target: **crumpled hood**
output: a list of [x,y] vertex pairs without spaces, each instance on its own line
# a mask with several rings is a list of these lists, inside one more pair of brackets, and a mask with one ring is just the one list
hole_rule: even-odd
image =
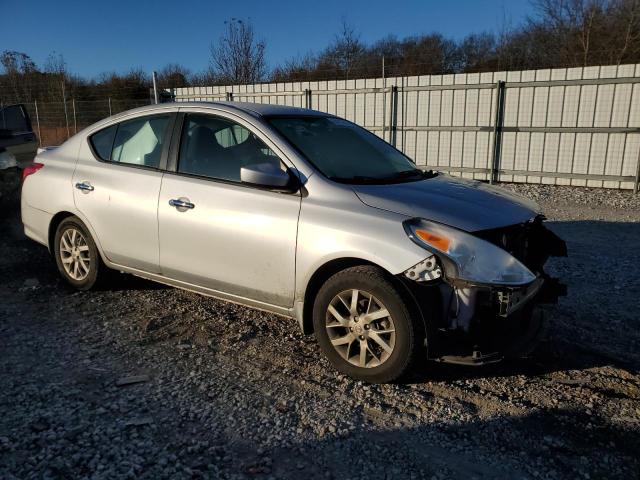
[[534,202],[514,193],[477,181],[451,177],[447,175],[440,174],[433,178],[419,181],[387,185],[353,185],[354,191],[363,203],[369,206],[413,217],[418,217],[439,222],[469,232],[497,228],[520,223],[530,220],[540,212],[539,206]]

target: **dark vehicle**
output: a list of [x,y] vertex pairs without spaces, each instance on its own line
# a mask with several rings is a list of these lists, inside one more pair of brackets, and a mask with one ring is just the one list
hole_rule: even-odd
[[31,162],[37,153],[38,143],[36,135],[33,131],[30,119],[24,105],[20,104],[4,106],[0,110],[0,151],[3,150],[14,156],[18,166],[23,166]]
[[0,107],[0,197],[16,189],[19,184],[19,170],[33,161],[37,152],[38,144],[37,137],[33,131],[30,118],[23,104],[16,104]]

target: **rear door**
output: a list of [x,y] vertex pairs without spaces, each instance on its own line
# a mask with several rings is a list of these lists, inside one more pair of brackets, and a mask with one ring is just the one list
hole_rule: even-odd
[[250,163],[269,163],[285,170],[289,166],[276,154],[277,148],[270,140],[241,119],[235,117],[192,112],[177,120],[176,131],[181,123],[181,141],[170,163],[175,163],[164,176],[158,207],[160,239],[160,263],[163,274],[178,280],[219,291],[226,294],[282,307],[290,307],[293,302],[295,279],[295,260],[297,225],[301,199],[300,193],[283,193],[254,187],[240,183],[240,168]]
[[15,158],[19,167],[23,167],[28,163],[32,162],[37,152],[38,143],[35,133],[33,132],[29,116],[24,106],[20,104],[7,106],[0,108],[0,149],[3,148],[12,154]]
[[78,161],[73,180],[75,204],[93,228],[107,258],[114,263],[153,273],[159,273],[159,248],[157,215],[158,197],[169,144],[169,139],[175,116],[174,111],[135,117],[110,126],[91,135],[81,147]]

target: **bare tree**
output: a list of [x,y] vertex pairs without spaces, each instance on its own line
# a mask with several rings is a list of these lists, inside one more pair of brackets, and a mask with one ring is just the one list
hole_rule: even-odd
[[602,40],[605,32],[607,20],[606,13],[613,5],[612,0],[536,0],[534,3],[540,15],[540,22],[549,29],[549,34],[554,41],[551,53],[555,52],[559,57],[561,62],[568,66],[586,66],[592,63],[593,44],[597,44],[599,53],[611,46]]
[[316,56],[311,53],[309,53],[303,56],[294,57],[287,60],[281,65],[278,65],[272,72],[269,79],[274,82],[304,80],[309,80],[317,76],[318,60]]
[[619,64],[623,62],[635,63],[640,55],[640,2],[636,0],[536,0],[535,5],[540,15],[533,24],[536,28],[544,30],[548,39],[546,52],[550,66],[584,66],[600,64]]
[[341,29],[330,46],[320,55],[319,64],[319,68],[329,68],[333,67],[338,75],[342,74],[348,79],[361,62],[366,49],[364,44],[360,41],[360,36],[350,24],[343,18],[341,25]]
[[616,13],[617,20],[623,27],[621,30],[622,35],[620,37],[621,43],[616,60],[617,65],[625,62],[636,63],[640,55],[640,0],[620,0],[620,7]]
[[0,63],[3,67],[6,74],[24,74],[33,72],[37,70],[36,64],[33,61],[30,56],[22,52],[5,50],[0,55]]
[[459,45],[459,53],[460,69],[466,72],[473,72],[481,70],[497,69],[496,52],[497,44],[495,36],[486,32],[478,34],[471,34],[465,37]]
[[158,72],[158,79],[159,85],[163,88],[174,88],[188,86],[188,79],[191,74],[189,70],[183,66],[175,63],[171,63],[166,65],[163,69]]
[[60,75],[66,75],[67,71],[67,66],[65,61],[63,55],[55,51],[50,53],[47,57],[45,61],[44,68],[45,73]]
[[0,84],[0,91],[4,91],[15,98],[23,99],[27,101],[31,100],[34,74],[38,71],[35,62],[26,54],[21,52],[5,50],[0,55],[0,63],[4,70],[4,78],[7,84],[3,89]]
[[265,53],[266,45],[264,41],[256,39],[252,24],[247,20],[232,18],[225,22],[226,30],[217,43],[211,45],[211,69],[219,81],[237,84],[245,84],[258,82],[264,78],[266,71]]

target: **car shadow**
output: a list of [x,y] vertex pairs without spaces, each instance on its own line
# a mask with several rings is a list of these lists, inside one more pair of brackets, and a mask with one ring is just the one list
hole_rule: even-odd
[[486,379],[517,376],[538,377],[547,375],[557,372],[578,371],[607,366],[628,371],[636,374],[640,370],[637,364],[625,361],[621,358],[613,358],[593,346],[581,345],[565,340],[552,339],[541,343],[528,357],[521,358],[505,359],[501,362],[482,366],[469,366],[441,363],[434,361],[424,362],[415,367],[409,375],[401,379],[398,383],[406,385],[420,384],[432,381],[452,381]]
[[[596,415],[585,408],[542,408],[523,415],[512,414],[485,420],[477,416],[471,421],[427,421],[412,427],[384,426],[388,422],[393,426],[393,414],[382,411],[377,415],[363,413],[363,425],[343,435],[328,435],[324,438],[293,446],[297,450],[305,452],[304,460],[290,453],[291,449],[276,449],[268,454],[273,459],[271,475],[277,478],[358,478],[364,471],[375,472],[376,478],[452,478],[456,479],[485,478],[531,478],[540,476],[547,478],[627,478],[638,466],[637,450],[640,445],[640,436],[634,428],[615,425],[609,417]],[[363,452],[363,444],[367,453],[365,464],[357,461],[358,452]],[[518,458],[518,446],[523,450]],[[401,444],[402,450],[393,449]],[[547,476],[544,471],[554,473]]]
[[173,287],[130,274],[116,271],[109,271],[108,276],[103,283],[96,286],[95,290],[98,291],[110,292],[129,291],[141,291],[162,290],[171,288]]

